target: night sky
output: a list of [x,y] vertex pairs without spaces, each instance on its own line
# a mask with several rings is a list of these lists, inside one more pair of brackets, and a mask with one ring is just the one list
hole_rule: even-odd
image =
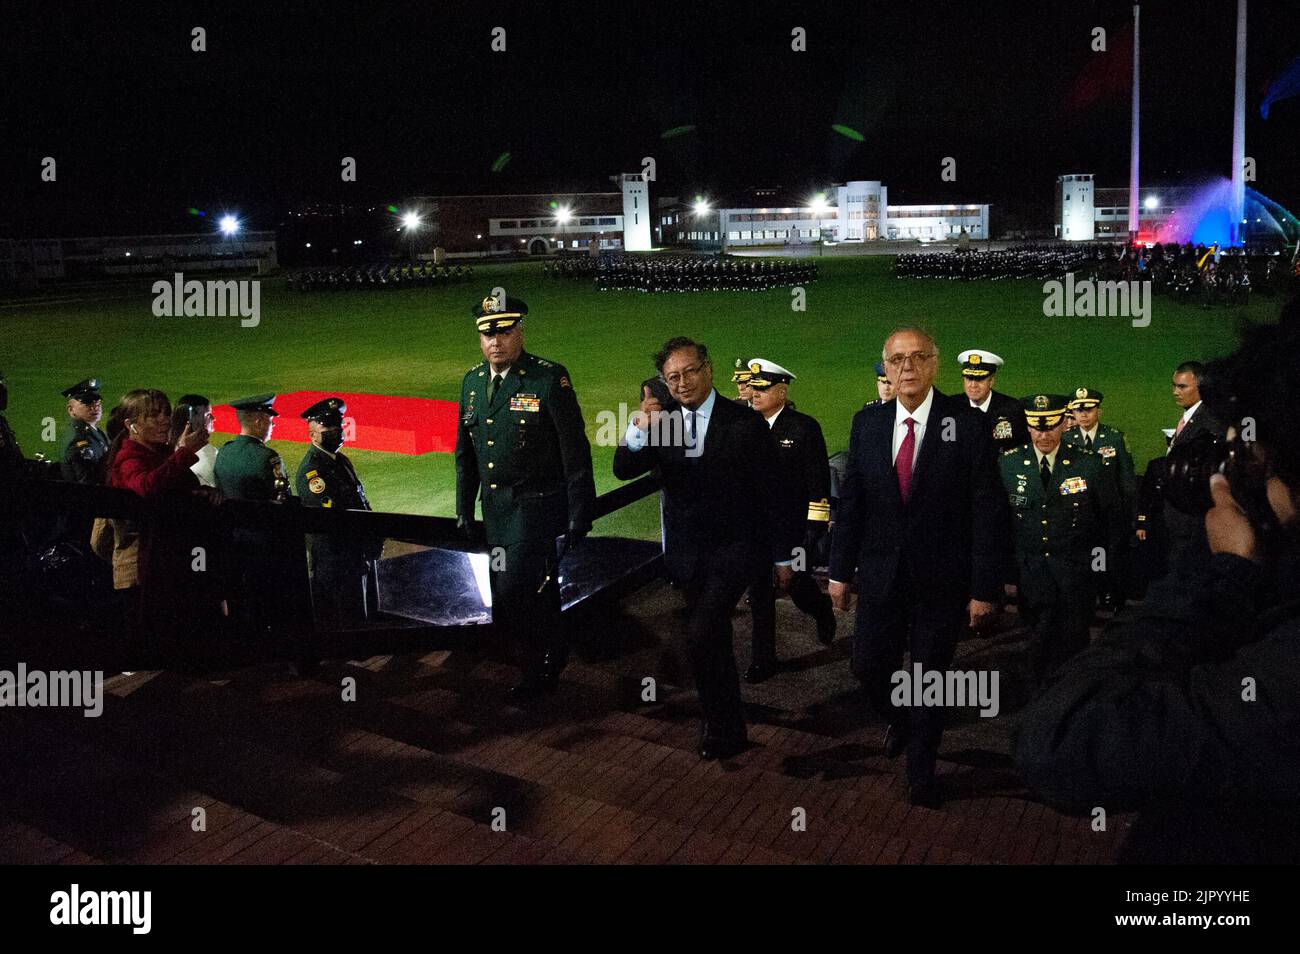
[[[251,228],[271,227],[294,202],[390,203],[412,194],[612,189],[606,178],[655,157],[659,180],[651,195],[721,195],[751,187],[776,187],[800,195],[849,178],[882,179],[893,202],[992,202],[995,232],[1015,224],[1050,228],[1055,175],[1093,171],[1102,186],[1127,184],[1131,5],[1127,3],[620,3],[459,3],[308,5],[216,3],[147,12],[127,3],[7,5],[0,134],[0,228],[22,237],[204,228],[186,208],[239,212]],[[1229,172],[1235,2],[1184,0],[1143,5],[1143,180],[1150,182]],[[1258,189],[1297,212],[1300,202],[1300,96],[1275,105],[1267,122],[1257,108],[1267,83],[1300,53],[1300,15],[1294,3],[1251,1],[1246,152],[1258,162]],[[341,157],[357,158],[358,182],[340,182]],[[40,182],[40,160],[57,158],[58,182]],[[790,30],[808,29],[808,53],[792,53]],[[1091,52],[1091,29],[1108,30],[1108,53]],[[193,26],[207,28],[207,53],[190,51]],[[488,49],[495,25],[507,30],[507,52]],[[940,181],[944,156],[957,158],[957,182]],[[863,133],[861,143],[831,131],[835,122]],[[665,130],[695,127],[665,140]]]

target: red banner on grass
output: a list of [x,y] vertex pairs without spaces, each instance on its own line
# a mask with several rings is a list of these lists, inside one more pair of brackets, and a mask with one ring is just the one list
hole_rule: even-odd
[[[415,455],[433,452],[449,453],[455,449],[458,402],[420,398],[332,392],[300,391],[278,395],[274,407],[279,412],[271,439],[308,443],[307,422],[299,416],[302,411],[324,398],[336,396],[346,401],[345,427],[350,424],[348,448]],[[213,406],[217,433],[238,434],[239,428],[234,409],[228,405]]]

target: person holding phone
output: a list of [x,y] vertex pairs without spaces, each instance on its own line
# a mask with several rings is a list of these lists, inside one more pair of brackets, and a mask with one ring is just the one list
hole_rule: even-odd
[[[187,425],[191,425],[194,430],[204,429],[210,435],[215,431],[215,422],[208,397],[196,394],[186,394],[179,399],[173,412],[171,432],[173,444]],[[215,462],[218,450],[210,441],[197,448],[198,459],[192,469],[202,485],[208,487],[216,487],[215,470]]]
[[[686,638],[703,716],[699,752],[703,759],[724,759],[740,753],[747,745],[747,732],[733,647],[732,612],[760,572],[773,573],[784,591],[795,573],[789,563],[791,545],[775,522],[780,509],[778,452],[771,432],[757,412],[718,396],[707,346],[686,337],[674,337],[655,355],[655,366],[676,407],[668,409],[649,383],[642,384],[641,408],[614,454],[613,470],[618,479],[629,480],[653,470],[662,480],[664,563],[670,580],[685,591],[687,613]],[[753,474],[752,492],[738,493],[734,484],[736,473]]]

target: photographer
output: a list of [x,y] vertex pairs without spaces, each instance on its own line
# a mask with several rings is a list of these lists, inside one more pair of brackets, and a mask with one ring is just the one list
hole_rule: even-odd
[[1295,824],[1300,778],[1300,605],[1295,588],[1300,569],[1300,448],[1293,439],[1292,420],[1300,395],[1300,302],[1291,302],[1278,325],[1252,328],[1238,352],[1206,369],[1205,403],[1218,418],[1233,422],[1227,445],[1207,442],[1200,458],[1171,453],[1167,494],[1202,497],[1210,558],[1183,564],[1153,588],[1135,617],[1113,627],[1068,665],[1048,691],[1025,712],[1013,753],[1023,780],[1054,802],[1110,813],[1139,807],[1143,811],[1125,846],[1126,861],[1165,862],[1300,861],[1300,841]]

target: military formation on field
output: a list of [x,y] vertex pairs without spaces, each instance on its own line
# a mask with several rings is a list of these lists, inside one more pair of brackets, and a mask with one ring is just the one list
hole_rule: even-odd
[[303,292],[374,289],[384,287],[432,286],[467,281],[473,278],[473,269],[467,265],[436,266],[429,262],[397,264],[386,263],[357,266],[307,268],[290,275],[288,281],[290,289]]
[[1151,281],[1154,294],[1167,294],[1179,302],[1208,308],[1217,305],[1244,304],[1253,293],[1271,296],[1287,292],[1287,286],[1297,280],[1293,269],[1282,255],[1262,249],[1248,249],[1246,254],[1223,252],[1213,246],[1166,244],[1135,248],[1101,243],[1049,248],[1029,246],[997,251],[957,251],[898,255],[895,265],[896,278],[964,280],[1054,280],[1073,272],[1078,280],[1085,278],[1107,281]]
[[551,277],[591,280],[598,291],[638,290],[645,292],[756,291],[795,286],[805,286],[817,280],[818,272],[816,263],[749,259],[732,259],[713,256],[657,255],[652,257],[609,255],[596,258],[561,258],[545,265],[545,271]]

